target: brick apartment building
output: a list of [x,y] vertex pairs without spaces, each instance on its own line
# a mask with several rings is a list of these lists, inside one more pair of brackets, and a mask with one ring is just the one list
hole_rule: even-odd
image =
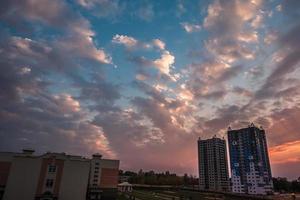
[[34,155],[34,150],[23,150],[23,153],[4,152],[0,152],[0,200],[18,200],[22,199],[27,200],[80,200],[115,199],[117,192],[119,165],[119,160],[115,160],[103,159],[100,154],[94,154],[92,158],[87,158],[79,156],[69,155],[62,153],[46,153],[42,155]]

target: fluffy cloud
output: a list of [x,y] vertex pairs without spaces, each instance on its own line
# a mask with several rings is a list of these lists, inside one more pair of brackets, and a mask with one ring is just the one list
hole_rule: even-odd
[[119,44],[123,44],[125,47],[130,48],[137,46],[138,42],[137,40],[132,37],[131,37],[124,35],[118,35],[118,34],[114,36],[112,40],[113,43]]
[[[0,88],[1,118],[4,123],[1,123],[1,148],[8,150],[19,150],[15,147],[32,147],[40,151],[66,151],[79,154],[83,152],[87,155],[98,151],[108,156],[116,156],[115,152],[111,149],[108,141],[101,127],[94,125],[89,122],[90,117],[87,111],[75,97],[69,93],[52,93],[50,87],[57,87],[57,80],[53,80],[49,75],[64,76],[66,82],[77,83],[84,80],[77,74],[82,65],[78,62],[105,63],[111,63],[111,59],[101,48],[97,48],[92,39],[96,34],[91,30],[89,22],[80,15],[69,8],[65,1],[30,1],[12,1],[6,2],[2,5],[6,8],[2,13],[0,17],[1,22],[13,27],[20,32],[19,36],[14,36],[2,29],[0,33],[1,37],[0,43],[1,47],[0,56],[1,84]],[[50,29],[59,32],[58,36],[47,40],[42,38],[38,39],[30,39],[26,37],[22,37],[23,31],[27,31],[27,35],[31,35],[31,30],[25,30],[23,26],[25,22],[29,24],[29,28],[34,28],[34,23],[39,23],[41,28]],[[89,86],[77,85],[77,89],[84,92]],[[105,97],[100,95],[97,100]],[[105,96],[111,99],[107,92]],[[102,87],[111,87],[108,84]]]
[[1,20],[12,25],[17,24],[16,29],[24,29],[23,25],[24,21],[36,22],[40,22],[44,24],[53,28],[63,30],[69,36],[65,37],[61,37],[52,43],[55,47],[63,49],[69,51],[70,55],[76,53],[75,57],[76,56],[93,59],[101,63],[111,63],[111,57],[105,53],[103,49],[97,48],[94,44],[92,38],[95,34],[91,29],[88,21],[72,10],[68,8],[64,1],[47,1],[49,0],[37,1],[34,0],[32,1],[29,0],[20,2],[14,0],[4,4],[5,9],[1,16]]
[[187,82],[187,88],[192,92],[195,97],[200,98],[205,98],[217,100],[223,98],[227,94],[224,82],[228,81],[235,77],[242,69],[242,67],[238,65],[232,67],[225,63],[212,61],[208,61],[200,64],[195,63],[189,66],[189,78]]
[[255,20],[255,15],[256,17],[262,4],[261,0],[253,1],[227,1],[217,0],[210,4],[208,8],[208,14],[204,21],[203,26],[212,33],[213,37],[206,43],[208,51],[212,53],[217,59],[221,59],[225,62],[232,63],[240,59],[252,59],[256,56],[249,46],[239,43],[239,41],[245,42],[247,43],[251,42],[255,42],[258,40],[256,32],[246,26],[247,24],[251,23],[251,20]]
[[112,43],[123,45],[128,49],[131,50],[146,49],[150,50],[151,49],[156,48],[159,50],[164,50],[166,45],[162,40],[158,39],[154,39],[150,42],[143,42],[138,40],[133,37],[129,36],[116,34],[113,38],[112,41]]
[[162,54],[160,58],[153,61],[153,63],[160,71],[160,72],[169,76],[170,76],[170,69],[174,63],[175,62],[175,58],[170,52],[165,50]]
[[[130,60],[131,61],[137,64],[141,67],[146,66],[153,66],[157,68],[159,70],[160,74],[171,80],[176,81],[177,77],[176,76],[171,74],[171,67],[172,69],[174,62],[175,64],[175,56],[171,54],[171,52],[165,49],[166,44],[161,40],[159,39],[154,39],[150,42],[147,43],[139,41],[136,39],[132,37],[124,35],[115,35],[112,40],[113,43],[120,44],[124,45],[127,49],[131,50],[146,49],[151,49],[155,48],[158,49],[161,54],[160,56],[161,57],[154,60],[150,60],[144,57],[136,56],[131,57]],[[143,75],[143,78],[146,78],[145,74],[141,74],[138,75],[139,79]]]
[[160,50],[164,50],[165,48],[165,43],[162,41],[158,39],[154,39],[153,41],[153,45],[160,49]]
[[189,33],[196,32],[201,30],[201,26],[197,24],[191,24],[186,22],[182,22],[184,23],[181,23],[181,25],[186,32]]

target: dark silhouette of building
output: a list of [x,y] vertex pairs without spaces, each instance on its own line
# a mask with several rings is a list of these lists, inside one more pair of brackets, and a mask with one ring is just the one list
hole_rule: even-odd
[[229,126],[228,131],[228,138],[230,158],[231,172],[232,191],[236,193],[257,194],[267,194],[272,193],[273,189],[272,177],[271,173],[266,137],[265,132],[262,128],[258,128],[252,123],[249,127],[236,130],[232,130]]
[[228,169],[227,162],[226,143],[224,139],[216,138],[218,137],[214,137],[210,139],[202,140],[199,137],[198,144],[198,151],[199,173],[199,188],[203,190],[224,191],[229,191],[229,186]]

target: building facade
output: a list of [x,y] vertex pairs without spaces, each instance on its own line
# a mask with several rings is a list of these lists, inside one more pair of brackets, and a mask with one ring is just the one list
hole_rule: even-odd
[[224,139],[216,138],[218,137],[214,137],[210,139],[202,140],[199,137],[198,144],[198,151],[199,173],[199,189],[203,190],[222,191],[229,191],[229,179],[228,172],[226,143]]
[[88,193],[88,200],[113,199],[115,199],[117,194],[118,179],[119,169],[119,162],[115,160],[113,160],[103,159],[101,155],[99,154],[95,154],[94,153],[92,161],[91,159],[90,171],[90,175]]
[[[34,150],[23,150],[23,153],[14,153],[0,152],[0,183],[1,190],[0,199],[15,200],[21,199],[32,200],[84,200],[89,199],[91,188],[97,188],[98,193],[96,194],[103,199],[113,199],[116,197],[119,166],[119,160],[112,160],[102,159],[100,155],[96,154],[91,158],[85,158],[80,156],[68,155],[64,153],[48,153],[41,155],[34,155]],[[95,163],[99,163],[97,165],[98,171],[95,170]],[[98,177],[95,180],[96,172]],[[105,192],[109,189],[109,193]]]
[[229,126],[228,133],[228,138],[230,158],[231,172],[232,191],[236,193],[255,194],[259,194],[264,195],[273,193],[273,187],[271,171],[268,153],[268,150],[265,132],[262,128],[258,128],[252,124],[249,127],[236,130],[232,130]]

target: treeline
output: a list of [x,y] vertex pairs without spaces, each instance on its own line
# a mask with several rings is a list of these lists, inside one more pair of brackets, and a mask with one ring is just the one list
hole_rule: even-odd
[[[185,186],[199,185],[198,184],[198,180],[195,176],[184,174],[184,176],[179,176],[175,173],[171,173],[168,171],[160,173],[157,173],[153,171],[147,171],[139,170],[139,172],[126,171],[120,170],[119,172],[119,176],[121,177],[125,177],[129,183],[136,184],[159,185]],[[274,191],[279,192],[300,192],[300,177],[296,180],[290,181],[286,178],[283,178],[279,177],[277,178],[273,178]]]
[[277,192],[300,192],[300,176],[297,180],[289,181],[285,178],[277,177],[279,178],[273,178],[274,191],[275,190]]
[[168,171],[160,173],[156,173],[153,171],[147,171],[145,172],[141,170],[138,173],[130,171],[125,171],[120,170],[119,175],[124,177],[128,177],[128,182],[133,184],[137,184],[158,185],[170,185],[174,186],[185,185],[198,185],[198,179],[195,177],[191,175],[184,174],[184,176],[179,176],[174,173],[171,173]]

